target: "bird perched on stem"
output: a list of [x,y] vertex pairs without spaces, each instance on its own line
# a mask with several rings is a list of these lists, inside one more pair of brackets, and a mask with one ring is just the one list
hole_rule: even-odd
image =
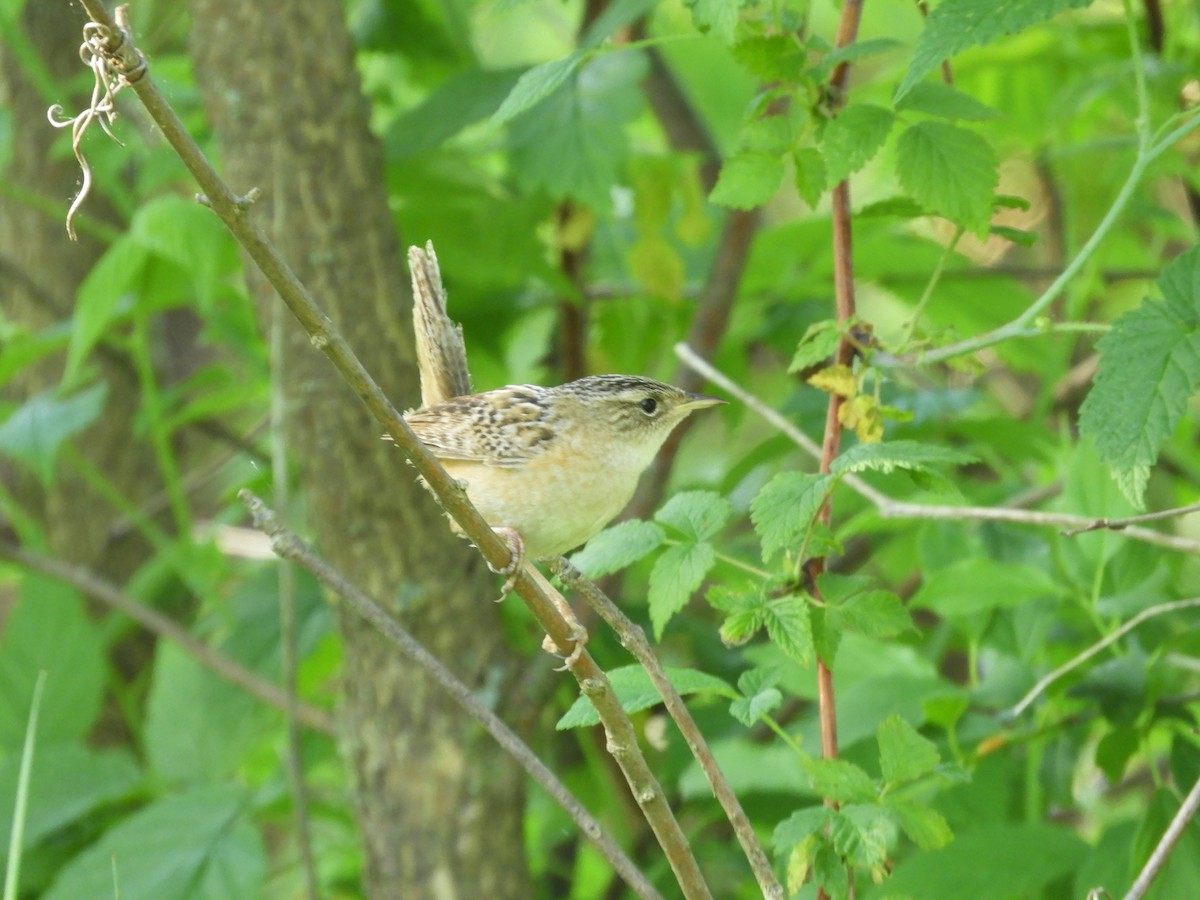
[[651,379],[624,375],[588,376],[557,387],[513,385],[486,392],[454,397],[405,414],[405,421],[453,477],[464,483],[467,495],[484,519],[514,545],[513,572],[524,555],[537,559],[557,557],[587,541],[618,515],[631,499],[638,480],[674,427],[693,411],[726,402],[714,397],[693,393]]

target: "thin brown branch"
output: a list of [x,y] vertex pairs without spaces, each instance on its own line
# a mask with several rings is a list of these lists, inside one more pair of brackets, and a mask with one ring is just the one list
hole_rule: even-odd
[[[324,354],[411,463],[440,503],[494,569],[503,571],[511,563],[510,543],[491,529],[469,501],[462,486],[447,474],[435,457],[424,447],[274,246],[261,227],[249,217],[249,204],[225,184],[149,77],[144,60],[128,33],[120,31],[100,0],[80,0],[94,22],[106,30],[105,48],[115,56],[109,62],[119,72],[133,72],[137,77],[129,83],[162,133],[201,187],[206,200],[310,336],[314,346]],[[580,632],[555,606],[566,602],[536,578],[531,564],[519,569],[513,586],[553,643],[569,653],[570,671],[597,706],[613,753],[659,842],[686,897],[710,897],[686,838],[638,747],[634,727],[614,698],[605,675],[586,651],[579,650]]]
[[1069,537],[1095,530],[1123,530],[1132,525],[1188,515],[1200,511],[1200,502],[1184,507],[1176,508],[1116,519],[1101,518],[1095,520],[1087,526],[1064,531],[1063,535]]
[[1185,829],[1200,808],[1200,778],[1194,784],[1131,888],[1125,896],[1123,900],[1141,900],[1145,895],[1166,862]]
[[552,571],[564,584],[583,596],[589,605],[613,630],[621,643],[644,668],[663,701],[665,707],[680,731],[732,826],[765,898],[783,900],[784,892],[773,871],[771,864],[739,802],[680,695],[671,682],[640,627],[628,618],[596,584],[584,576],[565,559],[560,558],[551,564]]
[[308,570],[315,578],[351,606],[357,614],[378,630],[406,659],[422,668],[455,700],[466,713],[476,720],[569,815],[620,875],[641,898],[659,898],[659,894],[578,800],[502,720],[479,700],[473,690],[453,674],[378,604],[355,586],[293,533],[283,528],[274,512],[251,492],[243,490],[238,495],[252,515],[256,527],[270,537],[273,549],[281,559],[293,562]]
[[[998,507],[931,505],[895,500],[854,475],[847,475],[841,481],[875,506],[881,518],[906,519],[999,521],[1017,524],[1060,529],[1081,528],[1095,522],[1094,518],[1075,514],[1044,512],[1013,507],[1026,505],[1027,500]],[[677,344],[675,353],[690,366],[697,368],[706,378],[778,429],[815,460],[820,458],[820,449],[816,443],[763,401],[691,351],[685,344]],[[1200,554],[1200,541],[1130,525],[1122,531],[1123,535],[1133,539],[1182,552]],[[1037,489],[1040,496],[1045,489]]]
[[[186,654],[219,677],[239,687],[262,702],[284,711],[288,710],[289,700],[285,691],[197,639],[170,618],[128,596],[118,588],[86,568],[71,565],[6,542],[0,542],[0,557],[70,585],[89,597],[126,615],[157,636],[173,642]],[[295,708],[297,719],[308,728],[328,734],[335,733],[332,718],[325,710],[307,703],[297,703]]]

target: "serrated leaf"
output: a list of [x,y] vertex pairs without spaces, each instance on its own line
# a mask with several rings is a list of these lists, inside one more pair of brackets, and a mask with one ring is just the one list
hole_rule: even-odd
[[811,835],[822,832],[827,826],[833,811],[827,807],[818,805],[794,812],[775,827],[772,837],[772,845],[777,853],[781,853],[803,842]]
[[781,681],[783,672],[779,665],[763,665],[746,671],[739,677],[737,685],[738,689],[743,695],[748,696],[773,687]]
[[846,365],[838,364],[829,366],[813,374],[807,379],[807,383],[820,390],[846,398],[855,396],[858,390],[858,379],[851,368]]
[[837,322],[833,320],[826,320],[809,326],[800,341],[787,371],[792,374],[809,368],[825,361],[836,351],[840,340],[840,335]]
[[734,155],[723,163],[717,182],[709,196],[712,203],[738,209],[750,209],[765,203],[773,197],[780,185],[784,171],[782,159],[777,155],[754,152],[747,152]]
[[776,552],[789,546],[804,532],[819,510],[833,482],[832,476],[793,472],[778,473],[765,485],[751,503],[750,510],[751,520],[762,544],[764,562],[768,561]]
[[888,844],[894,830],[890,816],[885,810],[873,804],[846,804],[831,819],[829,834],[834,848],[843,859],[852,864],[872,870],[878,869],[886,860]]
[[813,664],[815,652],[808,604],[804,598],[792,595],[768,600],[762,610],[762,617],[769,639],[789,657],[805,668]]
[[[654,706],[661,702],[661,697],[643,668],[636,664],[622,667],[606,673],[622,709],[629,713],[637,712]],[[704,693],[709,693],[728,698],[737,698],[737,692],[724,680],[695,669],[676,667],[665,667],[665,672],[670,683],[681,696]],[[556,725],[556,730],[562,730],[599,724],[599,718],[587,695],[580,695]]]
[[992,214],[994,193],[998,182],[997,157],[990,143],[979,134],[945,122],[923,121],[910,126],[901,135],[896,145],[897,173],[901,183],[918,203],[977,234],[985,229]]
[[935,850],[945,846],[952,840],[953,834],[947,822],[939,812],[916,801],[890,798],[886,807],[893,816],[902,830],[922,850]]
[[907,219],[919,218],[929,215],[929,211],[917,203],[911,197],[895,196],[869,204],[860,209],[857,215],[858,218],[872,218],[893,217]]
[[940,762],[940,756],[934,743],[918,733],[914,727],[897,714],[893,713],[880,724],[877,733],[880,755],[880,763],[883,779],[889,787],[916,779],[931,772]]
[[930,81],[916,84],[896,103],[896,110],[909,110],[950,119],[961,119],[981,121],[999,117],[1000,112],[943,82]]
[[539,103],[563,85],[567,80],[590,55],[585,51],[577,50],[562,58],[530,68],[520,76],[491,119],[492,126],[502,125]]
[[584,548],[571,557],[571,563],[589,578],[597,578],[626,567],[654,551],[666,537],[662,528],[651,522],[636,519],[632,519],[617,524],[595,535]]
[[732,42],[738,22],[741,4],[740,0],[685,0],[685,6],[691,9],[693,21],[697,29],[703,33],[711,32],[728,44]]
[[911,616],[899,598],[893,593],[883,590],[873,590],[854,595],[840,603],[828,605],[827,616],[830,626],[869,637],[880,638],[893,637],[915,629]]
[[651,620],[656,640],[660,639],[665,626],[672,616],[683,608],[692,594],[701,586],[705,577],[715,562],[714,548],[706,542],[668,547],[656,560],[650,575],[647,594]]
[[780,706],[782,702],[782,694],[777,688],[767,688],[751,695],[737,699],[730,706],[730,714],[745,727],[750,727],[757,723],[761,718]]
[[764,153],[770,155],[780,156],[792,150],[795,138],[792,121],[786,115],[766,115],[749,121],[743,124],[738,136],[739,149],[746,152]]
[[923,76],[937,68],[946,59],[971,46],[986,44],[1002,36],[1018,32],[1034,24],[1050,19],[1064,9],[1088,7],[1092,0],[946,0],[931,11],[919,37],[906,73],[895,93],[897,102],[904,97]]
[[1200,246],[1182,253],[1165,268],[1157,283],[1164,300],[1145,300],[1141,306],[1121,316],[1097,345],[1100,352],[1100,369],[1080,412],[1080,430],[1092,439],[1103,462],[1110,468],[1123,493],[1138,509],[1142,508],[1146,482],[1163,442],[1173,433],[1200,381]]
[[810,71],[815,77],[824,78],[837,65],[842,62],[853,62],[886,52],[901,46],[902,42],[893,38],[869,38],[854,41],[842,47],[830,50]]
[[611,203],[611,189],[626,160],[629,148],[624,126],[637,117],[643,101],[636,87],[646,72],[645,55],[633,50],[608,53],[590,59],[567,78],[560,88],[513,120],[509,125],[510,159],[514,176],[527,188],[546,191],[553,199],[574,198],[595,209],[607,209]]
[[738,41],[731,49],[733,57],[744,70],[762,82],[798,82],[804,73],[807,53],[793,34],[774,34],[770,35],[758,35]]
[[800,197],[810,208],[815,208],[824,192],[827,181],[824,158],[816,148],[806,147],[795,151],[792,155],[795,187]]
[[690,538],[700,542],[713,536],[727,523],[733,512],[732,505],[726,499],[712,491],[690,491],[677,494],[655,513],[655,519],[678,530]]
[[398,117],[388,126],[382,138],[389,161],[408,158],[438,147],[467,127],[492,115],[511,94],[521,76],[528,73],[516,69],[488,70],[469,68],[452,75],[430,90],[421,103]]
[[891,130],[895,117],[889,109],[869,104],[855,104],[842,110],[826,124],[821,143],[826,170],[826,184],[831,187],[861,169],[881,148]]
[[727,646],[739,646],[750,640],[765,624],[763,605],[734,610],[727,615],[719,630],[719,635],[723,643]]
[[869,803],[876,799],[878,792],[876,785],[867,773],[855,764],[843,759],[804,759],[804,766],[809,776],[812,790],[824,799],[839,803]]
[[913,471],[934,471],[935,467],[945,467],[966,465],[977,461],[975,457],[957,450],[932,444],[903,440],[883,443],[857,445],[839,456],[831,466],[832,474],[839,475],[868,471],[891,472],[898,469]]
[[83,431],[98,418],[103,409],[108,390],[105,383],[98,384],[67,397],[59,398],[54,391],[44,391],[29,398],[0,425],[0,454],[24,464],[39,477],[44,484],[49,484],[53,477],[57,452],[66,439]]

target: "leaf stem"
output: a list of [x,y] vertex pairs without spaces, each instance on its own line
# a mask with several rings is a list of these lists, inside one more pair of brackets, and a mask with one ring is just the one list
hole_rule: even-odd
[[901,347],[907,347],[911,341],[915,330],[934,291],[944,272],[949,260],[965,232],[961,226],[957,226],[952,238],[946,245],[906,326],[901,342]]

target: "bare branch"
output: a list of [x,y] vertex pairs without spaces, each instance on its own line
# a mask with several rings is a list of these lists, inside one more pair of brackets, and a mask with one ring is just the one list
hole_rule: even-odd
[[1200,808],[1200,779],[1191,789],[1133,885],[1125,896],[1123,900],[1140,900],[1146,893],[1166,862],[1183,831]]
[[[196,180],[212,208],[308,333],[314,346],[323,353],[413,465],[437,499],[496,571],[504,570],[512,562],[510,544],[484,521],[459,485],[421,443],[283,258],[259,225],[252,221],[244,203],[221,179],[143,68],[130,85],[164,136]],[[513,586],[556,646],[569,653],[570,671],[596,705],[605,728],[607,739],[634,795],[666,855],[686,897],[710,897],[688,842],[639,750],[633,725],[613,697],[606,676],[586,651],[576,654],[579,630],[556,609],[556,601],[533,574],[533,566],[525,565],[516,574]],[[128,32],[119,29],[99,0],[80,0],[92,19],[123,39],[114,48],[141,60]],[[125,66],[124,57],[110,60],[112,67]]]
[[[221,678],[241,688],[260,701],[284,711],[289,708],[289,699],[285,691],[194,637],[176,622],[139,602],[88,569],[68,564],[5,542],[0,542],[0,557],[70,585],[89,597],[123,613],[159,637],[171,641],[197,662]],[[333,721],[328,712],[310,704],[297,702],[295,707],[296,719],[310,729],[329,734],[334,734]]]
[[620,642],[642,665],[663,701],[666,709],[678,727],[732,826],[752,869],[765,898],[782,900],[785,892],[773,873],[772,866],[738,800],[680,695],[671,682],[640,627],[630,620],[596,584],[587,578],[565,559],[560,558],[551,563],[552,572],[565,584],[581,594],[594,611],[614,630]]
[[525,770],[572,818],[584,834],[592,840],[618,873],[641,897],[657,899],[660,895],[583,806],[534,753],[502,720],[479,700],[474,691],[451,672],[378,604],[352,584],[338,571],[293,533],[283,528],[274,512],[249,491],[243,490],[238,495],[252,515],[256,526],[269,536],[276,555],[304,567],[324,585],[344,600],[365,620],[372,625],[410,661],[423,669],[522,766]]
[[[855,476],[847,475],[841,481],[877,507],[881,517],[899,519],[941,519],[999,521],[1062,529],[1085,527],[1096,521],[1089,517],[1066,513],[1053,513],[1007,507],[987,507],[928,505],[894,500]],[[820,458],[816,443],[760,399],[691,351],[684,343],[675,346],[677,356],[774,426],[815,459]],[[1123,528],[1123,534],[1133,539],[1187,553],[1200,554],[1200,541],[1135,526]]]
[[1115,519],[1109,519],[1105,518],[1097,519],[1085,527],[1064,531],[1063,535],[1069,537],[1090,531],[1106,529],[1111,530],[1123,530],[1134,524],[1183,516],[1200,511],[1200,502],[1185,507],[1181,507],[1133,516]]

